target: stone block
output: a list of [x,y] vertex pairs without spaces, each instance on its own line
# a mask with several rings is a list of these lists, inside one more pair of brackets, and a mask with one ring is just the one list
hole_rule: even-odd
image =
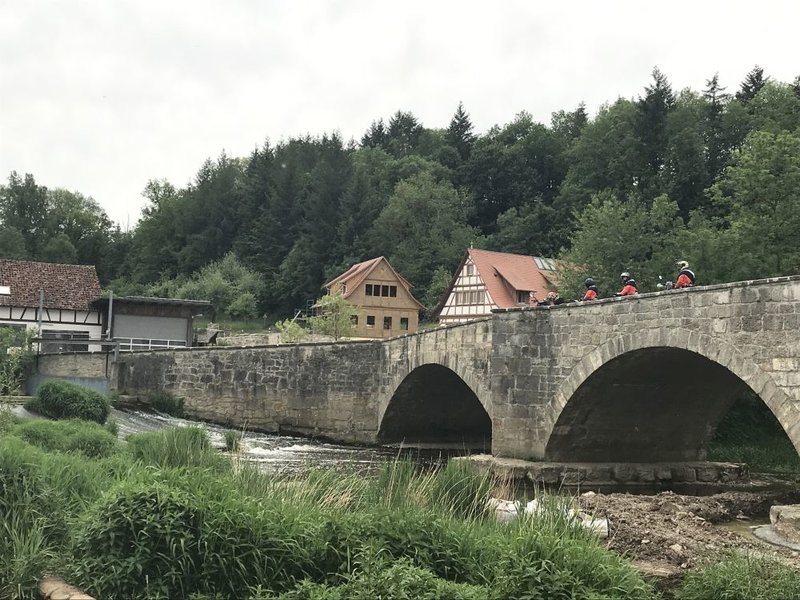
[[697,481],[697,475],[696,471],[693,467],[686,465],[677,465],[670,468],[672,482],[689,483]]
[[800,505],[778,505],[770,507],[770,521],[774,529],[782,536],[789,541],[796,544],[800,542]]

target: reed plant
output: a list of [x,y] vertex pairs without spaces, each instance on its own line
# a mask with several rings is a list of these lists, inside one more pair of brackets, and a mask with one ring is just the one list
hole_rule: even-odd
[[128,447],[134,459],[141,464],[156,467],[197,467],[206,468],[216,471],[225,471],[230,469],[230,463],[215,449],[211,446],[205,429],[197,427],[173,427],[162,431],[139,433],[128,437]]
[[679,600],[733,599],[762,600],[791,599],[800,598],[800,573],[795,569],[776,560],[762,556],[731,554],[723,559],[711,563],[703,568],[688,573],[674,596]]

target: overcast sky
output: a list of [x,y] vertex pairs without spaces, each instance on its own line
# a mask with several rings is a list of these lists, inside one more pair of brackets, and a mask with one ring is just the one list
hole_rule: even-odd
[[273,142],[299,135],[338,131],[346,138],[359,138],[373,120],[401,110],[412,111],[426,127],[445,127],[461,100],[479,132],[510,121],[522,109],[547,124],[553,111],[574,108],[583,101],[592,115],[603,102],[640,95],[655,65],[667,75],[675,88],[702,89],[715,71],[731,92],[756,63],[775,79],[791,82],[800,72],[800,2],[676,1],[474,1],[286,0],[219,0],[90,0],[78,1],[0,0],[0,179],[14,171],[33,174],[39,184],[77,191],[93,197],[123,227],[136,225],[144,201],[140,194],[149,179],[166,178],[180,188],[190,182],[204,160],[225,150],[231,156],[245,156],[268,138]]

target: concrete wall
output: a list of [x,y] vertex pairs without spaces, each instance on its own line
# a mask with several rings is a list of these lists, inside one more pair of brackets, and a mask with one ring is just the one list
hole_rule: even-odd
[[83,353],[41,355],[37,359],[32,373],[26,381],[26,392],[31,395],[35,394],[41,384],[48,379],[57,379],[72,382],[107,394],[111,389],[110,377],[113,370],[113,355],[96,352]]

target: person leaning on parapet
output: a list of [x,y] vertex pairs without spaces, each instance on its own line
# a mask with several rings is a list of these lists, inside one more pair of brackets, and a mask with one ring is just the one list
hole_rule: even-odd
[[623,286],[621,290],[614,295],[616,296],[627,296],[634,295],[638,293],[638,289],[635,281],[629,272],[624,272],[620,275],[622,282]]
[[695,273],[689,269],[689,263],[686,261],[679,261],[676,263],[680,269],[677,280],[674,286],[675,289],[685,288],[694,286],[696,278]]
[[586,288],[586,291],[581,301],[589,301],[598,299],[599,295],[598,289],[593,278],[590,277],[585,279],[584,284]]

